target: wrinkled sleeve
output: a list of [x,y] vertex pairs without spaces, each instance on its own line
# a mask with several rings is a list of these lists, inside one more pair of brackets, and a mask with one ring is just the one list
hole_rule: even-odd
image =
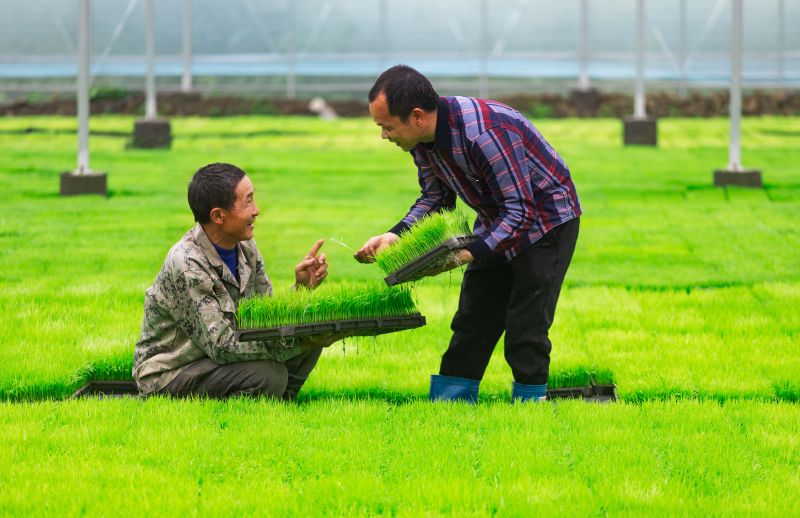
[[499,208],[498,213],[488,229],[468,249],[476,259],[482,259],[507,248],[535,224],[537,211],[533,203],[533,195],[530,183],[524,144],[520,135],[515,132],[501,128],[490,128],[473,141],[469,150],[472,159],[479,169],[489,188],[490,194]]
[[456,205],[456,197],[455,192],[436,176],[430,166],[418,151],[412,149],[411,153],[418,171],[418,179],[420,187],[420,195],[414,203],[404,218],[388,231],[399,235],[416,221],[427,214],[445,209],[452,210]]

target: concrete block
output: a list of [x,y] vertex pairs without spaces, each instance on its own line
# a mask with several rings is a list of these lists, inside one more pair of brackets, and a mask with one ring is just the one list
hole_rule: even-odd
[[752,169],[738,171],[726,170],[718,170],[714,171],[714,187],[735,186],[757,188],[763,187],[761,171]]
[[165,119],[160,119],[140,119],[135,122],[134,131],[130,147],[135,148],[169,148],[171,144],[171,127],[169,121]]
[[657,146],[657,119],[653,118],[636,118],[630,117],[623,119],[623,136],[624,146],[632,145]]
[[67,196],[89,194],[98,194],[103,196],[107,196],[107,174],[104,172],[97,172],[89,174],[76,174],[72,172],[65,172],[60,175],[60,196]]

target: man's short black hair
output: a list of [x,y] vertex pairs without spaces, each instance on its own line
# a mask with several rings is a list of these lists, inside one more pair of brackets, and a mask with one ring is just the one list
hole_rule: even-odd
[[188,186],[188,201],[196,222],[203,224],[210,222],[210,210],[218,207],[228,210],[234,207],[236,196],[236,188],[246,173],[236,166],[225,163],[211,163],[197,170]]
[[439,97],[429,80],[422,74],[413,68],[405,65],[396,65],[383,72],[378,78],[370,90],[368,98],[371,104],[382,92],[386,96],[389,112],[393,116],[398,116],[404,123],[414,108],[420,108],[428,112],[436,110],[438,105]]

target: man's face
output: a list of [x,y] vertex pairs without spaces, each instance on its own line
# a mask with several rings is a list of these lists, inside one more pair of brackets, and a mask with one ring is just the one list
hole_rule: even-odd
[[258,208],[254,200],[254,188],[250,179],[245,175],[240,181],[236,189],[236,198],[233,207],[227,210],[223,208],[222,213],[223,217],[222,228],[223,232],[237,241],[244,241],[252,239],[254,234],[254,222],[259,213]]
[[394,116],[390,114],[387,101],[385,96],[382,92],[373,102],[369,104],[369,110],[375,122],[381,129],[381,138],[386,139],[394,143],[405,151],[409,151],[420,142],[423,135],[423,131],[413,113],[409,117],[407,121],[403,122],[398,116]]

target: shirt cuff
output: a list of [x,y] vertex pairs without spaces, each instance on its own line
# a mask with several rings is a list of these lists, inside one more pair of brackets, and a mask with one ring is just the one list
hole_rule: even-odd
[[401,220],[401,221],[387,231],[395,234],[399,236],[400,234],[410,228],[410,225]]
[[466,248],[472,255],[475,260],[479,260],[488,258],[493,254],[492,250],[486,243],[483,239],[476,239],[473,243],[469,244]]

